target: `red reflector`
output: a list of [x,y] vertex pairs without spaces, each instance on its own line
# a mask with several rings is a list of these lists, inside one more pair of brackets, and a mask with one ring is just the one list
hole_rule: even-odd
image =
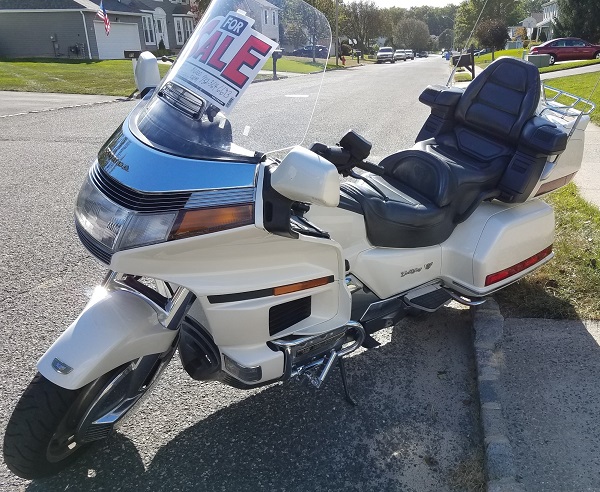
[[539,196],[549,192],[566,185],[572,180],[576,173],[571,174],[561,178],[542,184],[538,190],[535,196]]
[[515,275],[527,269],[536,264],[551,254],[552,250],[552,245],[551,245],[538,253],[510,267],[487,276],[485,282],[485,287],[499,282]]

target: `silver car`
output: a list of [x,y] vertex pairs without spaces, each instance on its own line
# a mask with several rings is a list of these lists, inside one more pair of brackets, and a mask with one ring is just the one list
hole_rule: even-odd
[[394,51],[392,47],[381,47],[377,53],[376,58],[376,63],[384,63],[386,62],[395,63],[394,55]]
[[395,51],[393,57],[394,61],[396,61],[401,60],[406,61],[407,58],[405,50],[399,49]]

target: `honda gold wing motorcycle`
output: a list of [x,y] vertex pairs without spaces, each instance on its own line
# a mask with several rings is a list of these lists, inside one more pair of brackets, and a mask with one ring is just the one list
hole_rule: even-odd
[[[339,366],[348,398],[343,358],[360,347],[377,346],[372,334],[411,313],[432,312],[454,300],[471,307],[553,259],[554,210],[539,197],[568,183],[581,166],[585,129],[593,106],[564,103],[570,95],[542,90],[537,68],[522,59],[502,58],[489,65],[466,89],[442,86],[427,86],[419,100],[432,109],[412,148],[389,155],[376,164],[367,161],[372,144],[354,132],[309,145],[303,140],[313,115],[324,72],[321,45],[331,46],[331,31],[324,15],[300,0],[288,1],[272,17],[253,11],[245,2],[213,1],[165,78],[160,82],[155,56],[143,52],[134,70],[142,99],[101,149],[80,190],[75,207],[75,228],[84,247],[110,270],[81,313],[38,361],[38,372],[13,411],[4,440],[4,461],[15,474],[30,479],[56,473],[77,458],[92,442],[105,438],[143,401],[177,351],[186,372],[197,381],[215,380],[242,389],[298,378],[320,388],[334,366]],[[258,84],[265,61],[302,47],[309,38],[306,59],[319,73]]]

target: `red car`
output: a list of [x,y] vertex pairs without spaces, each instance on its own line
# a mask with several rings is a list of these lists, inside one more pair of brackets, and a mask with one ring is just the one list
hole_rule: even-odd
[[529,54],[533,55],[544,54],[550,55],[549,63],[552,65],[557,61],[588,59],[600,59],[600,45],[593,44],[578,38],[568,37],[570,38],[556,38],[531,48]]

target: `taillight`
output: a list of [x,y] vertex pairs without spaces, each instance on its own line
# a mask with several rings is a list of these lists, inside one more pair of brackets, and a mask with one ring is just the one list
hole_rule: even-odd
[[537,192],[535,196],[539,196],[547,193],[554,190],[566,185],[572,180],[576,173],[572,173],[572,174],[550,181],[541,185]]
[[552,244],[550,246],[536,254],[510,267],[489,275],[486,277],[485,286],[488,286],[500,282],[521,272],[533,266],[541,261],[552,253]]

